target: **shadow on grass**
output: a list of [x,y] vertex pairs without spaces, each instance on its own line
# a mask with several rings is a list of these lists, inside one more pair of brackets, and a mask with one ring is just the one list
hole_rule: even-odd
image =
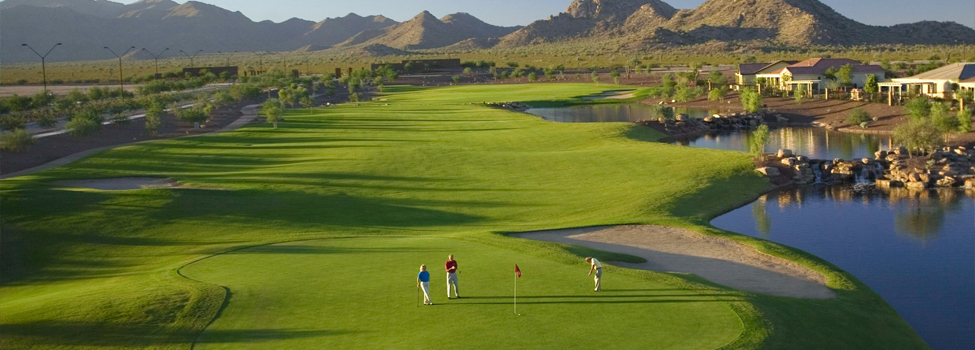
[[442,252],[443,250],[420,248],[354,248],[334,247],[280,244],[273,244],[244,249],[228,253],[228,255],[255,254],[351,254],[374,253],[386,254],[397,253],[438,252]]
[[[42,346],[128,347],[146,347],[163,346],[171,344],[184,344],[188,345],[192,342],[194,331],[178,329],[160,333],[160,325],[118,324],[108,324],[81,322],[35,322],[22,324],[0,324],[0,332],[8,341],[23,344],[27,343]],[[248,329],[244,330],[208,330],[196,343],[251,343],[303,338],[321,337],[354,333],[350,331],[336,330],[261,329]]]
[[[108,277],[129,273],[138,266],[127,257],[145,253],[145,247],[153,247],[156,256],[206,254],[211,244],[216,252],[240,241],[240,233],[254,231],[265,232],[274,227],[284,237],[289,232],[308,231],[321,232],[335,227],[372,229],[382,231],[393,228],[413,228],[471,225],[484,221],[482,217],[451,211],[458,203],[427,200],[365,198],[343,194],[326,194],[264,190],[222,191],[188,190],[163,190],[129,191],[109,195],[97,192],[41,190],[23,194],[16,200],[4,200],[5,208],[3,226],[4,258],[0,267],[4,284],[36,276],[48,281]],[[259,248],[255,253],[318,254],[339,252],[334,250],[281,246]],[[132,230],[128,227],[164,227],[175,224],[199,229],[184,232]],[[38,225],[52,217],[67,217],[82,208],[89,213],[83,222],[57,220]],[[205,227],[233,227],[235,231],[207,232]],[[96,250],[104,253],[76,254],[82,249]],[[496,204],[471,202],[465,205],[474,206]],[[10,223],[35,223],[19,227]],[[9,255],[8,248],[17,249],[18,253]],[[392,253],[388,251],[375,250],[376,253]],[[49,203],[60,203],[57,209]]]

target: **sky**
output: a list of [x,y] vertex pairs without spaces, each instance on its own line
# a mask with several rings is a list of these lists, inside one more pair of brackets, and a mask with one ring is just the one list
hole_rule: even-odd
[[[524,25],[563,12],[572,0],[351,0],[200,0],[233,11],[239,11],[255,21],[269,20],[280,22],[296,17],[317,22],[328,17],[340,17],[352,12],[363,16],[380,14],[398,21],[405,21],[426,9],[438,17],[457,12],[467,12],[491,24],[507,26]],[[927,20],[952,21],[975,28],[975,0],[820,0],[845,16],[864,23],[875,25],[889,25]],[[695,8],[705,0],[663,0],[676,8]],[[133,3],[137,0],[124,0],[123,3]],[[175,0],[181,4],[187,0]]]

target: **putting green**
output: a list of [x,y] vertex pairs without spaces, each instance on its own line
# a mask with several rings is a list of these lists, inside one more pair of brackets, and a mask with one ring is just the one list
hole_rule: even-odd
[[[713,349],[733,341],[742,330],[741,322],[725,301],[739,299],[725,293],[697,293],[634,277],[609,273],[604,276],[604,292],[594,293],[586,264],[567,265],[490,246],[453,239],[431,238],[367,238],[319,240],[257,247],[207,259],[182,269],[186,276],[227,286],[233,293],[227,308],[199,339],[198,349],[234,349],[249,348],[231,334],[266,334],[251,339],[260,348],[296,349],[454,348],[483,349],[541,347],[548,348],[604,348]],[[461,263],[460,284],[462,298],[447,300],[442,263],[453,252]],[[417,307],[415,276],[421,262],[431,269],[431,296],[435,305]],[[518,281],[520,317],[513,314],[513,264],[517,263],[525,275]]]

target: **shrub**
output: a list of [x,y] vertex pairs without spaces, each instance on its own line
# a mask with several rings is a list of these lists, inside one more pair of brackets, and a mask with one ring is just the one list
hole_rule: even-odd
[[452,77],[452,81],[455,83],[460,83],[462,78],[460,75],[456,75]]
[[65,126],[65,128],[70,135],[81,137],[93,134],[99,131],[101,127],[101,118],[93,114],[85,112],[81,112],[73,117]]
[[770,134],[769,127],[763,124],[758,127],[752,134],[750,140],[750,151],[757,157],[763,157],[766,146],[770,143]]
[[957,117],[958,121],[958,131],[961,133],[967,133],[972,131],[972,111],[968,108],[959,110]]
[[58,121],[54,113],[46,112],[48,113],[41,113],[37,121],[37,125],[42,128],[49,129],[47,128],[52,128],[58,125]]
[[741,93],[741,102],[744,110],[748,112],[753,113],[758,111],[762,108],[763,102],[763,98],[760,93],[756,90],[749,88],[744,88]]
[[853,125],[861,125],[862,123],[866,123],[871,120],[871,116],[867,112],[860,108],[856,108],[852,110],[849,118],[847,119],[847,123]]
[[925,152],[934,150],[941,146],[943,140],[942,135],[931,121],[927,119],[914,119],[895,128],[893,137],[895,141],[913,151],[916,150]]
[[687,102],[692,100],[703,94],[703,89],[700,87],[693,87],[681,86],[677,88],[673,98],[679,102]]
[[709,100],[714,101],[719,101],[724,100],[729,90],[725,87],[719,87],[721,88],[716,88],[711,90],[708,95]]
[[25,79],[20,79],[16,81],[17,85],[25,85],[29,82]]
[[7,133],[0,134],[0,150],[6,150],[16,152],[23,150],[25,150],[35,143],[35,140],[31,134],[22,128],[19,128]]
[[528,81],[531,82],[536,82],[538,81],[538,77],[536,73],[535,72],[531,72],[528,76]]
[[4,115],[0,117],[0,130],[8,130],[10,131],[24,128],[26,124],[24,118],[18,115]]
[[110,121],[115,125],[125,125],[130,123],[131,121],[126,113],[114,113]]
[[161,125],[161,117],[163,110],[162,103],[151,103],[146,107],[145,124],[145,133],[151,136],[155,136],[158,134],[158,130]]
[[908,101],[905,106],[908,115],[913,119],[919,119],[929,117],[931,112],[932,106],[930,100],[926,97],[917,97]]

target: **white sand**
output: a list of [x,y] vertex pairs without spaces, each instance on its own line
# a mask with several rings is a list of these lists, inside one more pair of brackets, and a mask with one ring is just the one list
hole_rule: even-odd
[[718,284],[745,291],[781,296],[818,299],[835,298],[836,292],[825,286],[826,276],[788,260],[767,255],[751,247],[723,238],[708,236],[687,230],[660,226],[618,226],[571,229],[515,234],[514,237],[580,245],[600,250],[628,254],[644,258],[648,262],[639,264],[613,262],[614,265],[664,272],[692,273]]

